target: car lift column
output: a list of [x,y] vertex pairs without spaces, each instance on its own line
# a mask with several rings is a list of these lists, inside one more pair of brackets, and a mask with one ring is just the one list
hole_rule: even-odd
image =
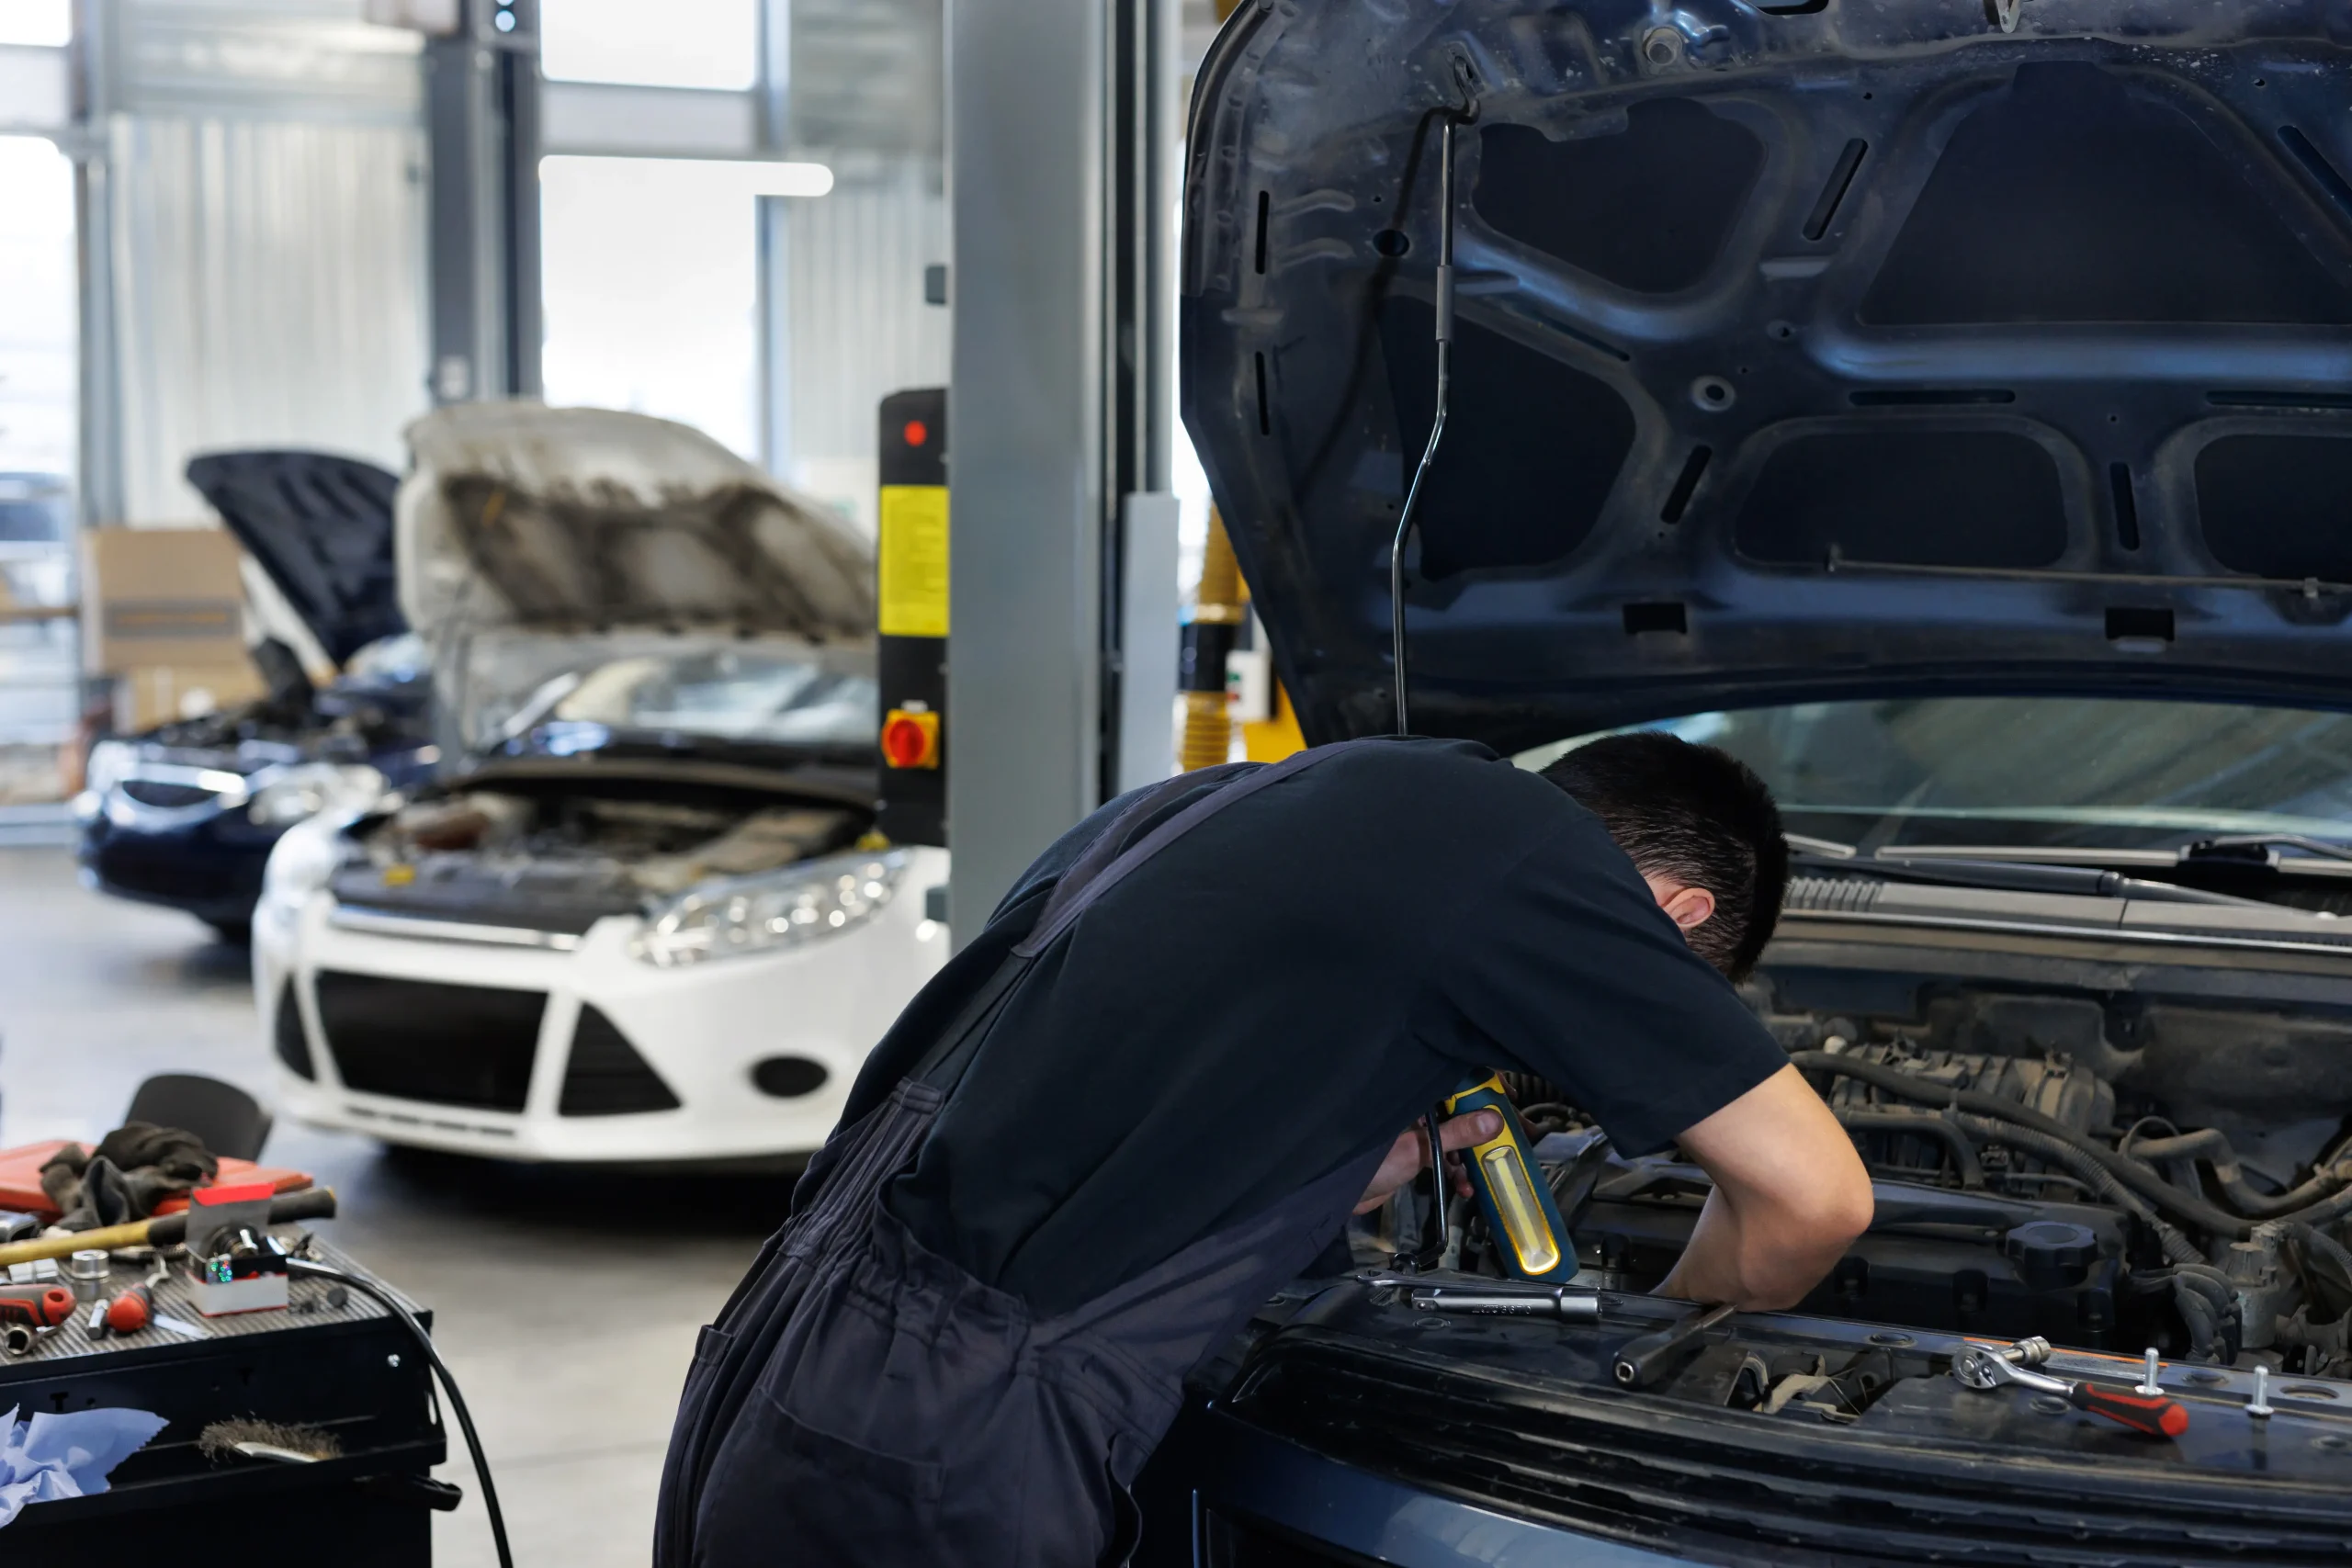
[[1175,0],[960,0],[949,8],[954,326],[951,623],[946,688],[955,741],[945,790],[954,858],[950,908],[960,945],[1039,851],[1141,772],[1148,727],[1171,730],[1175,627],[1139,615],[1134,649],[1168,671],[1122,705],[1125,604],[1173,600],[1173,512],[1168,497]]
[[542,338],[539,177],[541,84],[537,28],[539,0],[459,0],[459,24],[454,35],[429,38],[425,49],[427,130],[431,170],[430,244],[431,394],[435,403],[539,396]]

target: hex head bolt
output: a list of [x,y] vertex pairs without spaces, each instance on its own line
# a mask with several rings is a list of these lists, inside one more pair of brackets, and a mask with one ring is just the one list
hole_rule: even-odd
[[2255,1369],[2254,1391],[2246,1408],[2247,1416],[2257,1419],[2267,1419],[2274,1414],[2274,1408],[2267,1401],[2267,1384],[2269,1373],[2267,1366],[2257,1363]]
[[2160,1358],[2158,1350],[2151,1346],[2144,1351],[2144,1366],[2143,1382],[2133,1391],[2139,1393],[2152,1398],[2164,1393],[2158,1382],[2160,1368]]

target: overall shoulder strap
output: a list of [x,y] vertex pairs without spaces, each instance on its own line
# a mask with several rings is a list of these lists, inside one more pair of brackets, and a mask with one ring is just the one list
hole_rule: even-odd
[[[1034,958],[1061,936],[1093,903],[1137,869],[1212,817],[1260,791],[1312,768],[1341,752],[1386,740],[1385,737],[1342,742],[1295,753],[1282,761],[1243,773],[1168,819],[1125,851],[1098,861],[1091,848],[1062,880],[1028,936],[1013,951],[1022,957]],[[1165,784],[1130,808],[1097,843],[1115,842],[1116,829],[1164,796]],[[1198,784],[1192,775],[1181,775],[1169,784]]]
[[1120,813],[1058,882],[1030,931],[1015,945],[909,1076],[946,1093],[952,1092],[997,1013],[1029,966],[1102,896],[1167,847],[1226,807],[1348,750],[1380,743],[1381,738],[1343,742],[1303,751],[1272,765],[1227,765],[1224,784],[1122,850],[1127,829],[1174,795],[1200,787],[1201,773],[1181,774],[1147,791]]

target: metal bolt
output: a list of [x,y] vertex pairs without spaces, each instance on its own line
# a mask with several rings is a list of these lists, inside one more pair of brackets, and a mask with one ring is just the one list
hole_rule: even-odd
[[2250,1417],[2260,1419],[2270,1417],[2275,1413],[2267,1399],[2268,1368],[2258,1363],[2256,1367],[2254,1391],[2245,1411]]
[[396,1370],[401,1365],[401,1358],[397,1353],[387,1355],[387,1364],[389,1368]]
[[2161,1362],[2158,1349],[2151,1346],[2144,1351],[2144,1369],[2143,1381],[2134,1391],[2141,1394],[2153,1397],[2163,1393],[2158,1380]]

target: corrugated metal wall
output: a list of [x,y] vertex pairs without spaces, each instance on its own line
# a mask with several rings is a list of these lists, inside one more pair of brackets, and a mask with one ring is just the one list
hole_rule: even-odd
[[924,269],[948,260],[948,220],[939,164],[927,159],[856,164],[844,159],[832,192],[818,200],[785,199],[772,203],[771,298],[785,302],[775,350],[786,370],[771,394],[782,465],[790,481],[844,508],[871,533],[876,503],[878,402],[888,392],[946,383],[951,338],[948,310],[923,303]]
[[221,446],[285,445],[339,450],[401,466],[400,426],[424,406],[425,330],[421,134],[390,128],[121,117],[111,130],[125,521],[142,524],[203,518],[208,511],[180,476],[189,455]]
[[142,525],[202,519],[207,511],[180,477],[190,454],[227,446],[285,445],[342,450],[398,467],[401,424],[425,406],[425,175],[419,61],[414,37],[359,24],[357,1],[121,0],[110,8],[105,43],[111,112],[105,129],[123,521]]

